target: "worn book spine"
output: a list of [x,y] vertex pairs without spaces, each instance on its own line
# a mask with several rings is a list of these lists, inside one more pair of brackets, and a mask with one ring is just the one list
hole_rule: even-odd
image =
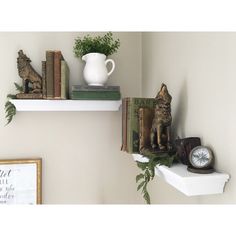
[[67,62],[64,60],[62,60],[61,63],[61,99],[68,99],[69,97],[69,68]]
[[46,99],[47,97],[46,82],[46,61],[42,61],[42,93],[43,99]]
[[129,145],[130,145],[129,149],[129,153],[139,153],[139,115],[138,117],[139,112],[139,108],[143,107],[144,108],[155,108],[156,100],[153,98],[131,98],[130,101],[130,122],[129,139]]
[[91,92],[76,91],[72,91],[71,96],[72,99],[85,100],[119,100],[121,98],[121,94],[119,92],[113,91],[101,92],[95,91]]
[[151,135],[152,122],[154,117],[154,113],[155,109],[147,108],[139,108],[139,151],[143,150],[145,148],[151,148],[151,142],[150,133]]
[[127,152],[130,153],[131,153],[131,141],[130,143],[131,138],[130,135],[131,137],[130,133],[131,133],[130,129],[131,131],[131,112],[130,108],[131,108],[130,106],[131,98],[127,98],[126,103],[127,101],[127,136],[126,134],[127,138]]
[[122,142],[121,151],[127,151],[127,104],[128,106],[127,98],[123,98],[122,101]]
[[60,99],[61,97],[61,62],[62,56],[61,51],[55,51],[54,54],[54,98],[56,99]]
[[46,51],[46,81],[47,95],[47,99],[53,99],[54,95],[54,51],[48,51],[50,50]]
[[72,87],[72,91],[120,91],[120,86],[96,86],[80,85],[73,85]]

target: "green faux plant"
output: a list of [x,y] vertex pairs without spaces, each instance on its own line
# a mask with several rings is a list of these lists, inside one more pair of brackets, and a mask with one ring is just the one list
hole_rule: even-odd
[[138,162],[137,160],[137,165],[141,170],[142,172],[136,176],[136,183],[138,183],[137,191],[141,190],[142,194],[143,197],[147,204],[151,204],[150,195],[147,189],[147,186],[150,181],[154,179],[155,173],[155,169],[156,165],[164,165],[169,167],[172,166],[173,162],[177,160],[177,156],[175,152],[163,153],[155,153],[148,150],[142,150],[142,155],[149,158],[149,162]]
[[[6,103],[5,104],[5,111],[6,115],[5,117],[7,120],[6,126],[7,125],[11,122],[13,118],[16,113],[16,109],[14,105],[15,104],[13,104],[8,100],[10,99],[16,99],[16,94],[9,94],[7,95],[7,99],[8,99]],[[18,92],[22,92],[23,91],[23,87],[19,85],[16,83],[14,83],[15,87]]]
[[100,36],[92,37],[89,35],[82,37],[84,38],[79,37],[75,39],[74,52],[75,56],[79,58],[83,58],[81,57],[89,53],[99,53],[104,54],[107,56],[114,54],[120,46],[120,39],[114,40],[111,32],[107,32],[104,36]]

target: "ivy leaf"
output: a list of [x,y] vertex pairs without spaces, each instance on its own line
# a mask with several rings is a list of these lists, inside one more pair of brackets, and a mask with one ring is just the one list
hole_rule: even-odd
[[136,161],[137,162],[137,166],[144,172],[135,178],[139,180],[143,178],[144,178],[144,181],[139,184],[138,189],[138,190],[142,188],[142,193],[143,197],[147,204],[151,204],[150,196],[147,190],[147,186],[150,181],[154,178],[155,174],[155,167],[158,165],[164,165],[170,167],[176,159],[177,161],[176,152],[175,154],[172,150],[171,154],[170,152],[160,153],[151,151],[153,150],[143,149],[141,154],[149,158],[149,162],[145,163],[140,162]]
[[137,162],[137,166],[142,170],[145,170],[147,168],[148,164],[149,163],[145,163],[136,161]]
[[145,200],[147,204],[151,204],[150,197],[149,193],[146,191],[143,196],[143,197]]
[[137,190],[138,191],[144,186],[145,182],[144,180],[143,182],[142,182],[138,185]]
[[150,180],[150,175],[149,170],[146,170],[145,173],[145,181],[148,183]]
[[136,183],[145,176],[143,175],[145,174],[140,173],[142,174],[137,175],[136,178]]

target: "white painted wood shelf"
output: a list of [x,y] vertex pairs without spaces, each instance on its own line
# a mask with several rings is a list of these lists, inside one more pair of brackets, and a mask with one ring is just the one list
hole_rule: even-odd
[[16,108],[17,111],[118,111],[121,105],[121,100],[55,100],[33,99],[11,99],[10,102],[14,104]]
[[[186,195],[189,196],[205,195],[212,194],[219,194],[224,192],[224,188],[225,184],[229,181],[230,176],[226,173],[222,173],[214,172],[210,174],[198,174],[187,171],[187,166],[180,164],[175,164],[169,168],[166,166],[156,166],[155,170],[155,174],[160,177],[164,179],[167,183],[171,185]],[[145,157],[139,154],[133,154],[134,161],[144,162],[148,162],[148,158]]]

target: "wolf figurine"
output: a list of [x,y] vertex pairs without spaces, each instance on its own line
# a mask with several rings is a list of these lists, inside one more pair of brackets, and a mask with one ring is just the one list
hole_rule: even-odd
[[155,108],[155,113],[154,118],[152,122],[151,134],[151,145],[153,149],[158,149],[161,151],[170,151],[172,147],[171,144],[171,124],[172,120],[171,111],[171,102],[172,98],[168,91],[167,87],[164,83],[163,85],[162,83],[161,88],[156,97],[157,104]]
[[[23,81],[23,91],[25,94],[32,93],[41,93],[42,91],[42,78],[34,69],[31,65],[31,60],[24,54],[22,50],[21,49],[18,53],[17,64],[18,72]],[[30,91],[29,83],[32,84],[32,88]]]

